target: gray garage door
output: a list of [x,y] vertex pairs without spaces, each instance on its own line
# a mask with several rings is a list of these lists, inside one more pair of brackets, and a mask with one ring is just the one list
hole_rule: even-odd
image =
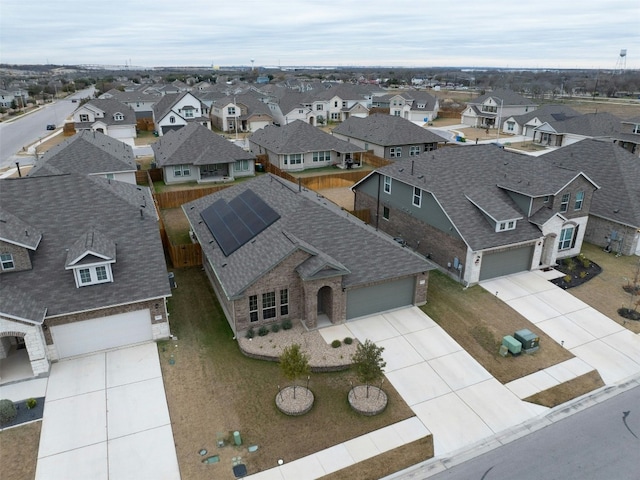
[[524,271],[528,271],[531,267],[531,263],[533,255],[534,245],[524,247],[511,249],[483,255],[480,276],[480,280],[484,280],[510,274]]
[[347,291],[347,308],[346,315],[347,319],[351,319],[413,304],[414,295],[415,277],[409,277],[403,279],[373,286],[353,289]]

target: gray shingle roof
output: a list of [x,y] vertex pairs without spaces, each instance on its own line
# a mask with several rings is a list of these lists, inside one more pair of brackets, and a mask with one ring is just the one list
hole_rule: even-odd
[[606,137],[615,138],[620,130],[621,125],[621,120],[608,112],[603,112],[599,113],[593,113],[580,115],[560,121],[550,123],[557,132],[562,133],[568,133],[581,135],[589,137]]
[[116,261],[116,243],[98,230],[94,228],[89,231],[81,235],[78,239],[69,249],[67,253],[67,260],[65,266],[69,266],[74,265],[80,262],[82,258],[88,255],[93,256],[98,256],[105,260]]
[[580,113],[565,105],[547,104],[535,110],[513,117],[519,124],[523,125],[525,124],[534,118],[538,118],[542,122],[547,122],[551,123],[565,120],[569,118],[582,115]]
[[[534,197],[554,194],[580,173],[576,170],[551,166],[539,159],[506,151],[491,145],[443,148],[409,159],[401,160],[377,170],[381,174],[389,176],[402,182],[432,193],[467,244],[474,250],[479,250],[534,240],[541,237],[540,229],[525,219],[527,212],[523,212],[504,190],[510,190]],[[505,219],[511,219],[517,211],[523,219],[518,221],[516,230],[496,232],[494,227],[467,196],[467,192],[481,204]]]
[[[140,207],[146,202],[153,205],[148,189],[120,182],[110,182],[103,178],[78,175],[62,175],[0,180],[0,203],[6,210],[18,215],[43,233],[43,237],[32,257],[33,269],[3,274],[0,284],[0,312],[10,311],[16,316],[37,320],[33,314],[46,307],[48,317],[169,296],[170,292],[163,250],[160,239],[155,211]],[[115,282],[76,288],[73,271],[65,270],[67,251],[88,229],[96,227],[105,232],[117,243],[117,262],[111,265]],[[11,292],[30,292],[25,298],[5,295]]]
[[553,151],[540,157],[542,161],[550,165],[571,169],[581,169],[601,188],[594,193],[589,213],[618,222],[640,228],[640,163],[637,157],[614,143],[590,139],[586,139]]
[[29,172],[29,176],[37,176],[67,173],[94,174],[125,172],[131,172],[136,170],[135,158],[132,147],[118,140],[99,132],[89,131],[82,131],[51,148]]
[[502,100],[502,107],[513,106],[537,105],[534,101],[510,90],[504,89],[497,89],[478,97],[468,102],[468,105],[478,105],[484,103],[487,99],[491,98],[499,100]]
[[[320,252],[323,257],[301,267],[303,273],[320,274],[323,264],[332,269],[343,269],[349,272],[343,278],[343,287],[356,286],[374,281],[390,279],[433,269],[432,265],[421,257],[400,246],[389,237],[373,229],[314,192],[299,189],[296,185],[269,174],[258,177],[189,203],[183,207],[209,261],[213,267],[228,297],[232,298],[238,296],[255,281],[297,251]],[[200,216],[200,212],[222,197],[228,201],[249,188],[280,215],[280,219],[257,235],[254,240],[245,244],[227,257],[222,252]]]
[[[135,111],[127,105],[114,98],[108,99],[94,99],[89,101],[86,105],[90,105],[95,107],[104,113],[104,118],[95,119],[108,125],[136,125],[136,118]],[[117,113],[121,113],[123,116],[123,120],[115,120],[113,116]],[[85,105],[78,107],[80,109]]]
[[355,117],[351,117],[335,128],[332,132],[369,143],[384,146],[390,146],[416,144],[435,143],[444,141],[441,137],[428,130],[416,125],[412,122],[397,116],[378,114],[374,114],[365,118]]
[[270,125],[260,129],[255,132],[249,137],[249,141],[277,154],[288,154],[321,151],[335,151],[343,153],[364,151],[362,148],[337,138],[319,129],[300,120],[298,120],[280,127]]
[[226,163],[231,163],[241,160],[254,160],[255,156],[198,123],[191,123],[175,131],[169,131],[156,142],[151,145],[154,153],[156,162],[160,167],[185,164],[192,165],[204,165]]
[[36,249],[42,237],[42,232],[36,228],[0,206],[0,240],[27,248],[32,250]]

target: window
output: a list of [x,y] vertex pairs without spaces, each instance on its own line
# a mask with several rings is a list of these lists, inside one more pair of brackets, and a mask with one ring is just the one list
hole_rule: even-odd
[[507,129],[507,131],[512,132],[514,131],[515,127],[515,122],[508,122],[506,123]]
[[390,158],[401,158],[402,154],[402,147],[391,147],[390,150]]
[[2,253],[4,254],[0,254],[0,263],[3,271],[4,270],[10,270],[15,268],[14,260],[13,259],[12,254],[8,253]]
[[287,164],[294,165],[301,164],[302,162],[302,154],[292,154],[288,155],[284,155],[284,164],[287,165]]
[[635,124],[633,128],[633,133],[636,134],[640,134],[640,124]]
[[104,266],[99,266],[97,267],[96,268],[96,274],[97,280],[101,282],[106,281],[108,280],[108,276],[107,274],[106,267]]
[[506,221],[497,223],[496,227],[496,231],[500,232],[501,231],[514,230],[516,226],[516,221],[512,220],[510,221]]
[[115,175],[112,173],[108,173],[104,176],[108,179],[111,180],[115,179]]
[[321,151],[319,152],[313,152],[313,162],[318,162],[329,161],[331,160],[330,151]]
[[117,121],[123,121],[124,119],[124,115],[122,113],[118,112],[114,114],[114,120]]
[[236,116],[236,111],[235,107],[228,107],[228,115]]
[[548,203],[550,199],[550,196],[548,195],[546,195],[543,200],[545,202],[543,203]]
[[249,171],[249,161],[247,160],[239,160],[234,163],[234,171],[239,172],[244,172]]
[[507,230],[508,229],[510,230],[515,228],[515,221],[509,221],[507,226]]
[[82,122],[88,122],[90,121],[89,116],[88,114],[80,114],[79,117],[79,121]]
[[78,287],[95,284],[111,282],[110,267],[105,265],[98,265],[100,266],[81,268],[77,269],[74,273],[76,276],[76,282]]
[[562,229],[560,235],[558,249],[561,250],[565,250],[571,248],[574,235],[574,226],[569,226]]
[[340,113],[336,112],[332,112],[330,116],[331,120],[340,120]]
[[300,109],[298,111],[299,114],[303,114],[304,112],[304,110]]
[[316,110],[318,111],[322,111],[323,109],[323,105],[321,104],[317,104],[316,106]]
[[384,219],[389,220],[390,216],[390,211],[389,207],[385,206],[383,206],[383,217]]
[[399,116],[401,115],[401,111],[399,110],[394,110],[394,116]]
[[392,181],[391,177],[387,176],[384,176],[384,192],[390,194],[391,192],[391,187]]
[[422,191],[422,190],[416,187],[414,187],[413,192],[413,205],[417,207],[421,207]]
[[258,310],[257,295],[251,295],[249,298],[249,312],[250,322],[254,322],[258,321]]
[[420,146],[410,146],[409,149],[409,156],[415,156],[420,155]]
[[194,113],[193,109],[185,109],[184,112],[184,117],[187,118],[194,118]]
[[275,318],[276,314],[275,301],[275,292],[270,292],[262,294],[262,307],[263,319],[268,319]]
[[342,101],[342,108],[347,108],[348,104],[347,101]]
[[580,191],[576,193],[574,206],[574,210],[579,211],[577,210],[581,210],[584,198],[584,191]]
[[186,176],[190,176],[190,166],[188,165],[175,165],[174,168],[174,175],[175,177]]
[[87,269],[80,269],[79,272],[80,282],[83,284],[92,282],[91,281],[91,274],[90,269],[86,268]]
[[334,101],[334,107],[337,108],[338,106],[338,101]]
[[175,118],[176,117],[172,116],[169,118],[169,122],[173,124],[175,123]]
[[568,206],[570,199],[570,193],[567,193],[562,195],[560,207],[560,212],[565,212],[568,210]]
[[280,314],[281,316],[285,316],[289,314],[289,298],[288,289],[282,289],[284,290],[280,290]]

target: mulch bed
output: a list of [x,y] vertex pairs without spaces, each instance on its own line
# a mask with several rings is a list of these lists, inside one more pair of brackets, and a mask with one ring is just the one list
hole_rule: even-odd
[[592,279],[602,272],[602,268],[594,262],[590,262],[588,267],[584,266],[580,259],[576,258],[573,258],[573,268],[569,270],[566,260],[561,261],[555,268],[557,270],[565,274],[566,276],[551,280],[552,283],[564,289],[568,289],[579,286]]
[[3,429],[29,422],[42,419],[45,401],[45,397],[37,397],[37,404],[33,409],[28,409],[26,405],[26,400],[14,403],[16,407],[17,414],[14,419],[4,424],[0,425],[0,428]]

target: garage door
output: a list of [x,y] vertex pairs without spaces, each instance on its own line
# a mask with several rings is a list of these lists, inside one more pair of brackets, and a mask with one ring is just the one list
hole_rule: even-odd
[[486,253],[483,255],[480,276],[480,280],[484,280],[514,273],[530,270],[534,249],[534,245],[524,247],[511,249],[494,253]]
[[355,318],[413,304],[415,281],[414,276],[403,279],[373,286],[347,290],[347,308],[346,315],[347,319]]
[[142,342],[152,340],[153,336],[151,326],[150,311],[147,309],[57,326],[51,327],[53,340],[60,358],[64,358]]

